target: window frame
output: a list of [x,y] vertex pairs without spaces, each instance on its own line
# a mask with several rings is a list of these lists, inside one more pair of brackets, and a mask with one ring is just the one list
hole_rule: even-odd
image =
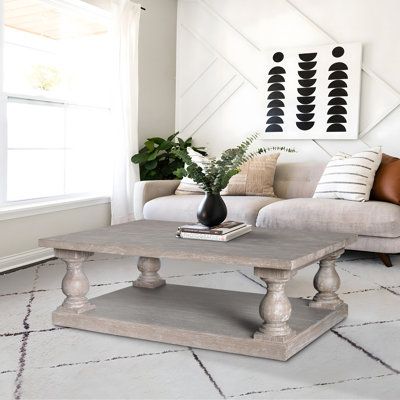
[[[7,200],[7,176],[8,154],[7,107],[10,100],[30,104],[47,104],[64,108],[70,106],[74,107],[91,108],[110,111],[110,107],[69,101],[49,96],[11,93],[4,91],[4,63],[0,61],[0,220],[3,219],[8,219],[7,214],[14,218],[20,215],[25,215],[25,211],[42,209],[51,210],[68,209],[69,205],[73,208],[87,200],[88,204],[102,204],[110,202],[110,197],[102,193],[82,192],[20,200]],[[110,14],[104,9],[88,3],[84,0],[44,0],[45,2],[59,7],[63,7],[75,12],[80,12],[88,14],[103,21],[109,22],[110,18]],[[4,61],[5,35],[5,29],[4,7],[0,5],[0,59]],[[65,146],[59,149],[65,152],[69,149]],[[64,158],[64,172],[65,170],[65,156]],[[33,212],[32,216],[39,212]]]

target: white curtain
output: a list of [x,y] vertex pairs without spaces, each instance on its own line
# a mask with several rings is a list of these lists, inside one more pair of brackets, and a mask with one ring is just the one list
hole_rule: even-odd
[[131,0],[112,0],[112,43],[114,67],[113,71],[114,79],[113,85],[112,122],[112,136],[114,160],[113,188],[111,206],[112,224],[118,224],[133,220],[133,184],[140,179],[138,166],[130,161],[132,155],[138,152],[138,43],[140,12],[140,4],[135,3]]

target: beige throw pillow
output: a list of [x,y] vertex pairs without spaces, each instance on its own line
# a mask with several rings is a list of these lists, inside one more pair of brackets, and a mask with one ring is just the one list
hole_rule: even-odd
[[[239,173],[231,178],[227,187],[220,193],[223,195],[247,195],[260,196],[275,197],[273,189],[273,185],[276,166],[279,153],[258,156],[242,165]],[[176,195],[193,194],[202,194],[205,192],[191,179],[185,176],[181,181],[175,193]],[[202,155],[188,147],[188,154],[195,162],[203,168],[210,162],[210,158]]]
[[278,153],[258,156],[247,162],[242,165],[239,173],[231,178],[228,185],[222,194],[227,195],[239,195],[258,196],[275,197],[273,186],[277,161],[280,154]]

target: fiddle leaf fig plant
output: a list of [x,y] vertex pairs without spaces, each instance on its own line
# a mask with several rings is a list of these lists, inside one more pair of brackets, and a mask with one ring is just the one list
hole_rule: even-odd
[[159,137],[153,137],[146,140],[143,146],[138,153],[132,156],[131,161],[136,164],[139,164],[140,176],[140,180],[157,180],[182,179],[184,172],[184,161],[172,150],[184,150],[189,147],[203,155],[207,155],[203,147],[193,147],[191,137],[185,140],[178,137],[179,132],[175,132],[166,139]]
[[207,193],[218,194],[228,185],[230,178],[240,172],[241,165],[259,155],[273,151],[295,152],[294,148],[288,148],[284,146],[274,146],[265,148],[263,147],[253,151],[249,152],[250,147],[260,134],[256,133],[248,137],[240,144],[236,147],[225,150],[219,158],[211,158],[205,167],[202,167],[192,160],[187,151],[187,148],[173,148],[172,152],[184,162],[185,166],[182,172],[183,176],[187,176],[192,179]]

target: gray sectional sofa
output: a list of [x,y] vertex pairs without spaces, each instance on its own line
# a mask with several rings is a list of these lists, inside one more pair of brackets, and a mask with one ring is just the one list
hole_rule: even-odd
[[[277,198],[253,196],[223,196],[228,210],[228,219],[246,222],[261,228],[295,229],[305,231],[331,231],[355,233],[359,235],[358,240],[348,247],[349,249],[376,252],[389,264],[391,260],[383,254],[400,253],[400,206],[394,204],[376,201],[357,202],[329,199],[313,199],[312,195],[325,167],[322,163],[282,163],[277,166],[275,177],[274,188]],[[196,214],[197,208],[203,196],[193,195],[173,195],[180,181],[143,181],[136,184],[134,193],[135,203],[135,219],[165,220],[187,222],[196,221]]]

